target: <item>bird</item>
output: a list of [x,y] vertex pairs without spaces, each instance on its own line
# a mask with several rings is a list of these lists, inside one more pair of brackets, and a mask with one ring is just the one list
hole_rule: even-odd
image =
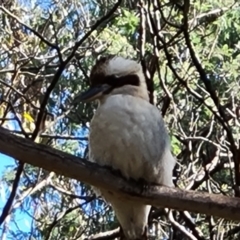
[[[123,177],[127,179],[133,179],[137,181],[143,180],[148,183],[152,183],[169,187],[173,187],[172,174],[176,161],[171,152],[171,147],[170,138],[166,127],[160,112],[158,108],[149,102],[149,96],[145,78],[141,64],[132,59],[116,55],[105,55],[98,59],[90,72],[90,85],[89,89],[79,95],[78,101],[85,102],[97,101],[98,105],[90,124],[89,143],[89,161],[94,162],[101,166],[109,167],[120,172]],[[103,189],[95,189],[95,191],[103,197],[112,207],[120,224],[121,231],[123,235],[121,239],[132,240],[148,239],[148,219],[151,207],[152,206],[130,200],[122,201],[118,196]]]

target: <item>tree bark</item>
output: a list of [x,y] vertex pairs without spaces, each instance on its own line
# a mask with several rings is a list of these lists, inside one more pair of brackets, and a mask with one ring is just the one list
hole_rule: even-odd
[[206,193],[202,192],[186,191],[175,188],[171,188],[160,186],[150,186],[145,189],[139,184],[116,175],[108,169],[101,167],[96,164],[87,161],[83,159],[57,150],[45,145],[35,143],[30,140],[19,137],[0,127],[0,152],[21,161],[44,169],[49,171],[53,171],[64,176],[78,180],[97,187],[106,189],[119,195],[120,198],[125,199],[129,199],[158,207],[165,207],[183,211],[185,210],[193,212],[216,216],[232,220],[240,220],[240,199],[238,198]]

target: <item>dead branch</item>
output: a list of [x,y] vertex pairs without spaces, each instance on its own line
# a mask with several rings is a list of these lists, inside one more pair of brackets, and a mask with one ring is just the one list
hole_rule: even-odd
[[186,210],[188,211],[211,215],[233,220],[240,220],[240,199],[232,197],[228,197],[220,195],[206,193],[202,192],[186,191],[175,188],[171,188],[160,186],[151,186],[147,189],[143,189],[138,183],[128,180],[122,178],[105,168],[101,167],[96,164],[92,163],[80,158],[60,151],[41,144],[37,144],[28,139],[25,139],[11,134],[3,128],[0,128],[0,151],[4,154],[8,155],[21,161],[44,169],[49,171],[53,171],[64,176],[78,180],[94,186],[112,191],[119,195],[119,198],[126,199],[130,199],[134,201],[161,207],[165,207],[175,209],[182,211]]

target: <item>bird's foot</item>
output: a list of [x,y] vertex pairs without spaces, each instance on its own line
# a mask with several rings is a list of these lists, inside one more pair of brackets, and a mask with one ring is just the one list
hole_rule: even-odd
[[116,169],[113,168],[113,167],[106,165],[108,166],[103,166],[110,171],[115,175],[121,178],[125,178],[124,177],[121,172],[120,170]]
[[141,189],[140,192],[142,194],[145,192],[147,192],[151,189],[155,189],[153,188],[161,186],[160,185],[155,183],[149,182],[144,179],[140,178],[142,179],[140,179],[137,181],[138,185],[140,188]]

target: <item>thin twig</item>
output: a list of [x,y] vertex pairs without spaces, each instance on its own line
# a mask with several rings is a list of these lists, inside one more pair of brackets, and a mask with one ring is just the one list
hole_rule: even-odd
[[115,12],[120,5],[122,1],[123,0],[118,0],[118,1],[109,12],[95,23],[87,33],[86,33],[82,39],[75,43],[75,45],[71,53],[67,58],[59,67],[50,85],[47,89],[43,100],[40,107],[41,110],[40,111],[37,118],[36,125],[35,129],[33,133],[32,138],[36,138],[39,132],[39,127],[40,127],[44,112],[46,106],[51,93],[58,81],[62,73],[67,65],[71,60],[74,57],[75,53],[80,46],[92,33],[95,29],[96,29]]

